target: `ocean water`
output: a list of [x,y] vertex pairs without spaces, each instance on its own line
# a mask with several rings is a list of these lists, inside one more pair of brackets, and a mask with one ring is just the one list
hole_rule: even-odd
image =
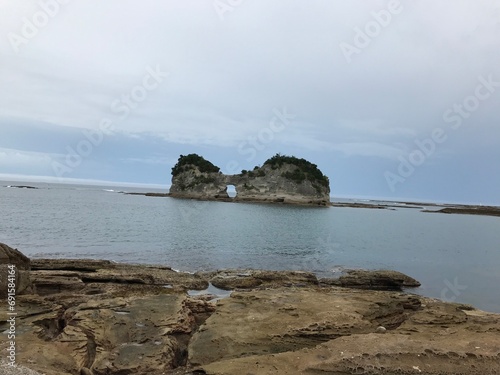
[[423,213],[413,208],[400,208],[388,210],[353,208],[314,208],[277,205],[212,202],[126,195],[119,191],[144,191],[143,189],[49,184],[33,184],[41,189],[33,190],[3,187],[16,183],[0,182],[0,241],[18,249],[31,258],[85,258],[108,259],[121,262],[167,265],[183,271],[211,270],[229,268],[246,268],[314,271],[320,276],[331,276],[346,268],[391,269],[401,271],[421,281],[422,285],[411,292],[456,302],[469,303],[488,311],[500,312],[500,218],[496,217]]

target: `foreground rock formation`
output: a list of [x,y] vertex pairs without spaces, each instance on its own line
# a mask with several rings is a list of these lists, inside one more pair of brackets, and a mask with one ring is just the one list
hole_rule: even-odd
[[[30,269],[30,259],[17,250],[12,248],[0,242],[0,298],[8,298],[9,282],[9,275],[15,279],[15,294],[17,295],[31,292]],[[15,273],[9,268],[9,266],[15,266]]]
[[[174,197],[209,200],[215,200],[284,203],[327,206],[330,202],[330,192],[329,181],[315,165],[305,160],[287,156],[277,155],[269,159],[260,167],[256,167],[251,171],[244,170],[238,175],[225,175],[221,173],[219,168],[203,158],[195,154],[181,156],[172,170],[172,184],[170,190],[170,196]],[[234,185],[237,194],[232,200],[227,193],[227,185]]]
[[[437,300],[396,291],[357,289],[335,286],[332,279],[318,280],[312,273],[244,270],[228,270],[193,274],[179,273],[167,267],[141,266],[89,260],[31,260],[33,293],[17,296],[17,363],[47,375],[202,374],[470,374],[492,375],[500,373],[500,314],[487,313],[465,305],[446,303]],[[372,281],[385,280],[390,288],[412,284],[417,281],[397,273],[386,272],[378,273],[358,271],[347,278],[351,284],[356,277],[355,287],[361,287],[362,279],[368,283],[363,287],[380,289],[382,284]],[[209,294],[192,295],[188,290],[205,290],[210,284],[233,292],[230,297],[221,299]],[[7,317],[3,309],[0,313],[0,331],[5,330]],[[7,342],[3,339],[0,348],[3,353]]]
[[335,279],[321,279],[320,282],[327,285],[361,289],[384,290],[400,290],[406,287],[418,287],[422,284],[416,280],[402,273],[396,271],[384,270],[366,271],[368,270],[347,270],[345,274]]

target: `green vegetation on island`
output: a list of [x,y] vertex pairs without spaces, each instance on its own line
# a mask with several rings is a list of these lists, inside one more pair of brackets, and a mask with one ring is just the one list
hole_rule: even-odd
[[329,185],[329,179],[318,168],[316,164],[311,163],[305,159],[292,156],[282,155],[278,153],[264,162],[264,165],[269,165],[273,170],[281,167],[285,164],[295,165],[298,168],[291,172],[283,172],[282,176],[297,183],[301,183],[306,180],[310,181],[314,184],[319,184],[328,187]]
[[256,166],[253,171],[242,170],[241,175],[247,175],[252,178],[255,177],[265,177],[266,174],[265,171]]
[[198,154],[193,154],[181,155],[172,170],[172,184],[170,188],[170,195],[176,197],[206,199],[230,199],[227,190],[228,185],[234,185],[236,190],[236,201],[262,201],[269,202],[320,205],[329,205],[329,179],[320,171],[316,165],[306,160],[291,156],[276,154],[261,165],[257,165],[253,169],[243,170],[238,174],[225,175],[219,168]]
[[[188,154],[187,156],[181,155],[180,156],[177,163],[172,169],[172,176],[176,176],[194,167],[198,168],[200,172],[205,173],[218,173],[220,170],[220,168],[211,163],[211,162],[196,154]],[[204,182],[203,180],[199,182]]]

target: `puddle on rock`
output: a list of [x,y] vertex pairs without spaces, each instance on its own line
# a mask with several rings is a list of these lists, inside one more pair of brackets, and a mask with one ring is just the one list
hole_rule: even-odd
[[228,290],[224,290],[216,287],[209,283],[209,287],[207,289],[203,290],[189,290],[188,293],[189,296],[213,295],[217,298],[215,298],[210,301],[216,301],[220,299],[230,297],[232,291]]

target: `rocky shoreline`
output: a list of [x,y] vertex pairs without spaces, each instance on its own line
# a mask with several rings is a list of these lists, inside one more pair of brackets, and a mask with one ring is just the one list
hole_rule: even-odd
[[[18,264],[18,280],[16,341],[17,349],[16,363],[24,368],[15,369],[0,365],[0,374],[30,374],[28,368],[45,375],[204,374],[477,374],[500,374],[500,314],[487,313],[466,305],[449,303],[404,292],[405,288],[419,286],[418,280],[394,271],[351,271],[337,278],[319,279],[312,273],[296,271],[228,270],[191,274],[177,272],[168,267],[122,264],[102,260],[36,259],[30,261],[19,252],[5,245],[0,245],[1,264]],[[0,332],[7,329],[6,308],[0,312]],[[215,288],[228,291],[226,299],[208,292]],[[0,351],[5,352],[7,340],[1,340]]]
[[427,210],[421,211],[424,212],[433,213],[456,214],[478,215],[489,216],[500,216],[500,207],[492,206],[467,206],[454,206],[446,207],[437,211]]
[[[275,198],[263,198],[255,199],[251,197],[241,198],[236,199],[233,197],[186,197],[169,193],[149,192],[118,192],[125,195],[169,198],[205,201],[230,202],[235,203],[241,202],[246,203],[284,204],[291,205],[299,205],[313,207],[333,207],[375,209],[382,209],[393,210],[402,208],[415,209],[419,209],[423,212],[428,213],[459,214],[489,216],[500,216],[500,206],[495,206],[470,205],[454,204],[423,203],[421,202],[400,202],[396,201],[389,203],[383,203],[335,202],[317,204],[307,201],[296,201],[291,195],[287,199]],[[9,186],[4,187],[24,189],[41,189],[38,187],[21,185]],[[424,207],[432,207],[437,209],[424,209]]]
[[[460,205],[441,205],[433,203],[396,202],[390,204],[386,204],[350,202],[332,202],[328,205],[319,205],[319,207],[330,207],[376,209],[384,209],[393,210],[403,208],[414,209],[418,209],[422,212],[429,213],[460,214],[491,216],[500,216],[500,207],[494,206]],[[129,195],[155,197],[168,197],[178,199],[193,199],[203,201],[258,203],[286,204],[311,206],[310,202],[303,204],[292,200],[284,201],[273,199],[268,200],[264,199],[255,200],[250,198],[237,200],[233,198],[192,198],[180,197],[166,193],[149,193],[125,192],[122,194]],[[436,207],[435,210],[424,209],[424,207]]]

